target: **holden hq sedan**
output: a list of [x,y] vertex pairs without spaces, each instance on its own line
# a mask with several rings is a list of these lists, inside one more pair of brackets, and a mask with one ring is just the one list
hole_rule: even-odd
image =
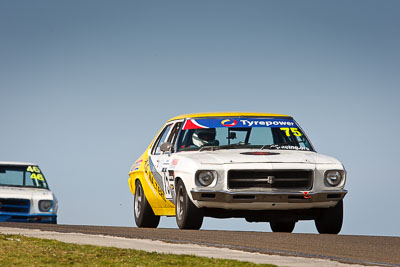
[[131,167],[129,175],[129,185],[134,198],[134,218],[138,227],[157,227],[161,216],[175,216],[179,229],[200,229],[204,217],[225,218],[243,218],[249,222],[269,222],[272,232],[292,232],[298,220],[314,220],[318,233],[337,234],[341,231],[343,216],[343,199],[347,192],[344,188],[346,177],[346,172],[342,164],[334,158],[317,153],[309,140],[299,125],[291,116],[275,114],[253,113],[207,113],[181,115],[168,120],[147,149]]
[[30,163],[10,162],[0,162],[0,222],[25,222],[48,223],[57,224],[57,200],[54,194],[50,190],[43,173],[37,164]]

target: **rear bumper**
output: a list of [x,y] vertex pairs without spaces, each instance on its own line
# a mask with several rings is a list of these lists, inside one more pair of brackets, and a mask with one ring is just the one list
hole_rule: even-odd
[[326,208],[334,206],[339,201],[343,199],[347,193],[347,190],[311,192],[239,192],[217,191],[198,191],[192,190],[191,193],[193,199],[197,207],[230,209],[278,210],[299,209],[322,208]]
[[57,222],[57,215],[55,214],[28,214],[8,213],[0,213],[0,222],[24,222],[41,223],[45,223],[56,224]]

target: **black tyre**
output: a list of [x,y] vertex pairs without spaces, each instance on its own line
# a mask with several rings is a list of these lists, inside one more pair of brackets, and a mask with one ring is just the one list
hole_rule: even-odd
[[158,225],[160,220],[160,216],[156,216],[147,200],[145,195],[141,184],[139,180],[136,181],[136,186],[134,200],[134,216],[136,224],[139,227],[150,228],[156,228]]
[[180,229],[200,229],[203,221],[204,216],[203,214],[203,210],[198,208],[193,204],[188,195],[185,188],[183,183],[180,179],[177,184],[176,191],[176,203],[175,207],[176,215],[176,220],[177,224]]
[[325,208],[317,219],[315,219],[315,224],[317,229],[320,234],[338,234],[340,231],[342,227],[343,219],[343,200],[339,201],[337,205],[331,208],[326,209]]
[[272,231],[275,232],[279,232],[290,233],[294,230],[296,222],[294,221],[290,222],[270,222],[270,226]]

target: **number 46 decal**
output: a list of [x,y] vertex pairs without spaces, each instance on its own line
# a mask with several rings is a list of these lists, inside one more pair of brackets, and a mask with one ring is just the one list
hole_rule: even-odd
[[290,131],[292,132],[294,136],[299,136],[303,135],[299,132],[301,131],[298,131],[298,128],[280,128],[280,130],[285,131],[286,135],[286,136],[290,136]]

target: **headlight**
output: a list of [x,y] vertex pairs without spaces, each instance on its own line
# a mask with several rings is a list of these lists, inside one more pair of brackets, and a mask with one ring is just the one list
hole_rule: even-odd
[[40,200],[39,203],[39,210],[43,212],[48,212],[52,210],[53,206],[53,201],[51,200]]
[[330,170],[325,173],[325,181],[326,181],[328,185],[333,186],[337,186],[342,182],[343,178],[343,174],[341,171],[335,170]]
[[216,178],[217,176],[217,172],[215,171],[199,171],[197,174],[196,178],[198,183],[203,186],[208,186],[212,184]]

